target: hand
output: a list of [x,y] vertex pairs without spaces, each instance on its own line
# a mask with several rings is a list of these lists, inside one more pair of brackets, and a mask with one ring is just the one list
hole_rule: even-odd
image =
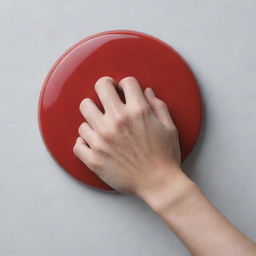
[[[79,128],[79,136],[74,147],[74,153],[94,172],[106,183],[120,192],[134,193],[143,199],[151,208],[155,210],[184,243],[192,255],[208,255],[256,255],[256,245],[230,223],[224,217],[205,197],[195,183],[190,180],[180,169],[180,150],[177,130],[171,118],[166,104],[155,96],[149,87],[143,92],[137,80],[132,77],[127,77],[121,80],[118,85],[111,77],[103,77],[96,82],[95,88],[105,111],[104,115],[91,99],[84,99],[80,105],[80,109],[86,120]],[[124,91],[126,104],[121,101],[116,91],[117,86]]]
[[[172,120],[166,104],[161,100],[155,96],[151,88],[148,88],[143,92],[138,81],[132,77],[127,77],[121,80],[118,85],[111,77],[102,77],[96,82],[95,87],[96,92],[104,108],[105,114],[102,113],[91,99],[87,98],[82,101],[80,105],[80,110],[87,122],[82,123],[79,129],[79,136],[74,147],[74,152],[76,156],[105,182],[116,190],[122,192],[139,194],[152,187],[160,186],[165,180],[175,176],[180,170],[180,150],[177,130]],[[122,102],[116,91],[117,87],[124,92],[126,104]]]

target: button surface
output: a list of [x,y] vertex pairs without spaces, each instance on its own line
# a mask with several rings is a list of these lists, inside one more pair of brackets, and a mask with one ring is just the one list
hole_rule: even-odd
[[78,135],[78,127],[84,120],[79,110],[79,105],[83,98],[89,97],[103,110],[100,102],[94,90],[94,85],[98,78],[106,75],[114,78],[117,82],[127,76],[135,76],[139,81],[144,90],[147,86],[152,87],[158,97],[166,102],[179,132],[182,156],[183,161],[191,150],[199,134],[201,123],[201,101],[199,89],[193,73],[180,55],[171,47],[162,41],[149,35],[139,32],[124,30],[114,30],[100,33],[89,37],[79,42],[64,53],[56,62],[48,74],[42,88],[39,101],[38,117],[41,134],[48,150],[60,166],[77,179],[89,185],[102,189],[111,190],[109,186],[104,183],[82,163],[79,159],[75,157],[72,150]]

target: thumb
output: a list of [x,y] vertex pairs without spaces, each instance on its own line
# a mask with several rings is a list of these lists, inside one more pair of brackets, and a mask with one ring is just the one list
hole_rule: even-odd
[[168,128],[172,128],[174,125],[170,114],[168,108],[167,104],[163,101],[156,97],[152,89],[153,88],[146,88],[144,92],[146,98],[154,113],[159,120],[164,126]]

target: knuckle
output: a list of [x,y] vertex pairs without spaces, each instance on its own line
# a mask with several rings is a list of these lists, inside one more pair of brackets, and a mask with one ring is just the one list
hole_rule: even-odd
[[100,136],[106,141],[112,141],[114,137],[114,134],[109,130],[111,129],[102,129],[100,132]]
[[151,107],[147,104],[146,104],[142,106],[142,112],[145,114],[149,114],[151,111]]
[[101,161],[100,161],[98,156],[95,154],[91,154],[90,159],[89,157],[87,164],[88,162],[89,167],[94,170],[98,170],[101,169],[102,165]]
[[145,104],[146,105],[141,105],[141,106],[135,109],[134,108],[133,115],[135,118],[139,118],[145,116],[149,114],[151,110],[149,106]]
[[94,140],[93,143],[93,145],[92,146],[94,151],[98,153],[102,152],[102,142],[101,144],[98,140]]
[[132,112],[134,113],[132,113],[134,118],[140,118],[144,116],[144,114],[142,110],[141,109],[137,109]]
[[119,114],[115,116],[114,123],[117,128],[121,128],[127,125],[128,119],[126,114],[122,113],[123,114]]

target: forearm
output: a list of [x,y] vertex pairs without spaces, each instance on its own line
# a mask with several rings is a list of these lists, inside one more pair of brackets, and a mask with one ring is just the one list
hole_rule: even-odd
[[243,255],[245,256],[256,255],[256,245],[244,235],[229,222],[207,199],[200,190],[197,185],[190,180],[181,172],[173,180],[169,179],[166,179],[165,184],[151,192],[147,191],[141,194],[141,198],[145,200],[153,210],[155,210],[184,243],[191,253],[192,255],[201,256],[199,255],[207,256],[226,255],[239,256]]

